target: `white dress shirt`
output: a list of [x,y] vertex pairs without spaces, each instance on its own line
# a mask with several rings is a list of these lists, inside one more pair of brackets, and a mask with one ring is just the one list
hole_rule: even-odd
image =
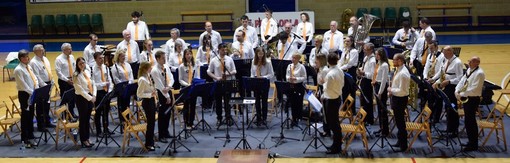
[[457,85],[462,77],[463,73],[463,65],[460,59],[454,55],[453,56],[453,57],[449,59],[449,60],[445,58],[441,68],[441,71],[435,74],[436,75],[432,78],[438,83],[443,81],[436,80],[440,78],[441,72],[442,71],[444,71],[445,73],[445,80],[449,80],[451,85],[452,84]]
[[170,96],[168,92],[164,93],[163,94],[163,89],[172,87],[174,83],[174,78],[172,73],[167,65],[161,65],[156,62],[152,69],[150,73],[156,89],[160,91],[164,96],[165,98],[169,98]]
[[[257,32],[255,28],[251,26],[247,26],[245,36],[245,41],[247,41],[251,43],[252,47],[251,47],[252,49],[258,47],[259,42],[258,39]],[[237,42],[235,35],[235,33],[239,31],[243,31],[244,26],[241,26],[235,29],[233,37],[233,42]]]
[[[228,56],[225,56],[223,57],[225,66],[224,72],[221,71],[221,67],[223,63],[221,63],[221,57],[220,56],[213,58],[211,61],[207,71],[208,73],[213,75],[216,77],[222,77],[223,73],[227,75],[227,80],[231,80],[235,79],[235,74],[237,73],[236,68],[234,62],[232,58]],[[218,81],[214,78],[213,79],[214,81]]]
[[423,29],[421,30],[419,34],[420,36],[420,38],[424,38],[425,32],[430,31],[432,34],[432,40],[436,40],[436,36],[435,31],[431,28],[433,27],[429,26],[423,31]]
[[207,59],[207,55],[209,55],[209,62],[216,56],[217,52],[217,51],[213,46],[209,51],[209,52],[201,46],[200,46],[197,51],[196,59],[196,63],[200,66],[207,64],[209,64]]
[[[388,82],[389,67],[388,63],[384,62],[381,63],[383,64],[380,64],[377,71],[376,82],[380,82],[381,83],[380,88],[379,90],[376,90],[377,91],[377,95],[382,95],[382,94],[384,91],[385,87]],[[375,87],[373,88],[375,89]]]
[[[223,43],[222,42],[222,38],[220,33],[214,30],[212,30],[211,33],[210,32],[211,40],[211,45],[215,48],[217,48],[219,44]],[[201,47],[203,46],[202,42],[203,44],[203,37],[208,34],[209,34],[207,31],[204,31],[199,37],[199,46]]]
[[[59,79],[67,82],[68,80],[72,78],[72,75],[71,76],[69,75],[74,73],[76,64],[75,61],[74,56],[71,54],[68,56],[62,53],[56,59],[55,63],[55,67],[58,78]],[[68,58],[71,64],[71,69],[73,72],[69,72],[69,69]]]
[[324,92],[322,96],[327,99],[335,99],[339,98],[342,94],[342,89],[344,85],[344,74],[342,70],[341,70],[336,66],[332,66],[327,73],[325,77],[325,81],[323,89],[323,93]]
[[[324,39],[322,45],[323,48],[328,52],[332,50],[334,51],[339,50],[343,50],[343,33],[337,30],[336,30],[334,34],[330,31],[332,30],[328,30],[328,31],[324,33]],[[330,39],[333,39],[333,48],[330,50]],[[330,37],[333,35],[333,38]]]
[[257,69],[259,69],[260,74],[260,78],[261,77],[268,79],[272,79],[274,75],[274,73],[271,61],[265,60],[265,65],[254,65],[255,61],[252,61],[251,72],[251,77],[255,77],[259,77],[259,76],[257,76]]
[[150,62],[153,67],[157,61],[156,62],[155,53],[158,51],[154,50],[149,51],[151,52],[147,51],[142,51],[140,55],[140,63],[145,62]]
[[[285,45],[283,48],[283,53],[281,53],[282,49],[282,45],[283,45],[281,41],[278,41],[277,50],[277,54],[279,59],[280,57],[280,55],[285,55],[283,58],[283,60],[291,60],[293,54],[298,53],[302,54],[306,46],[302,46],[299,48],[297,47],[301,44],[306,44],[306,43],[303,39],[298,37],[294,37],[294,35],[295,34],[291,33],[285,44]],[[289,47],[290,45],[290,49]]]
[[[130,21],[127,25],[126,29],[130,31],[131,35],[131,39],[133,40],[145,40],[150,39],[149,30],[145,22],[140,20],[139,19],[138,23],[134,24],[133,21]],[[136,33],[138,33],[138,39],[136,37],[135,39]],[[138,26],[138,31],[136,31],[136,26]]]
[[[97,89],[96,89],[94,80],[91,79],[91,77],[90,68],[86,67],[85,70],[77,75],[74,80],[73,85],[75,89],[75,93],[76,95],[80,95],[89,101],[91,101],[93,97],[95,97],[97,93]],[[90,80],[90,82],[92,90],[89,89],[88,85]],[[87,78],[89,79],[88,81]]]
[[183,55],[184,57],[183,51],[179,52],[170,53],[170,55],[168,57],[167,64],[171,69],[172,72],[176,72],[178,68],[182,61]]
[[[306,80],[307,76],[305,66],[301,65],[303,64],[297,63],[296,65],[291,63],[291,64],[288,65],[286,71],[286,81],[287,81],[291,83],[302,83]],[[295,79],[297,80],[291,81],[290,80],[291,74],[292,72],[293,77],[297,78]],[[293,71],[291,71],[292,69],[293,67]]]
[[358,64],[359,53],[357,49],[353,48],[349,49],[344,49],[342,53],[342,55],[339,61],[340,69],[346,72],[347,72],[348,69],[352,67],[356,67]]
[[[424,67],[423,76],[424,79],[432,78],[435,74],[441,71],[441,67],[445,59],[444,56],[444,54],[440,52],[432,52],[436,54],[434,55],[430,55],[427,57],[427,61]],[[432,76],[429,76],[429,71],[433,71],[432,74]],[[431,69],[434,64],[434,69]]]
[[[463,75],[459,83],[455,88],[455,92],[460,94],[461,97],[478,96],[478,97],[482,96],[482,91],[485,79],[485,75],[483,70],[479,67],[478,67],[474,69],[468,68],[465,75]],[[461,90],[466,83],[467,85],[467,89],[461,92]]]
[[94,53],[103,51],[102,50],[98,45],[92,46],[90,43],[84,48],[83,57],[85,59],[85,63],[90,67],[94,66],[96,63],[94,57]]
[[[119,64],[121,63],[116,63],[112,66],[111,71],[113,78],[113,82],[114,80],[115,84],[127,81],[132,82],[130,81],[134,81],[133,74],[130,64],[125,63]],[[128,77],[127,79],[126,77],[126,72]]]
[[35,89],[39,88],[39,85],[37,77],[36,78],[34,73],[34,78],[32,78],[28,70],[29,68],[32,73],[33,73],[33,70],[30,65],[22,64],[24,63],[19,63],[19,65],[15,68],[14,73],[14,75],[16,83],[16,89],[19,91],[23,91],[31,95],[32,95]]
[[375,54],[372,53],[370,56],[365,56],[363,60],[363,66],[362,66],[364,73],[364,78],[372,80],[373,77],[376,64],[376,61]]
[[[198,69],[197,65],[194,66],[190,64],[190,65],[186,66],[184,64],[180,64],[180,65],[178,69],[179,73],[177,74],[179,75],[178,77],[180,85],[186,87],[184,86],[188,86],[192,84],[192,80],[198,76]],[[192,71],[191,77],[191,81],[189,81],[189,71]],[[190,68],[189,66],[190,66],[192,67]]]
[[142,75],[138,80],[137,97],[142,98],[151,98],[153,97],[152,94],[155,90],[155,89],[150,78],[148,74],[144,75]]
[[392,80],[390,90],[392,95],[394,96],[401,97],[408,96],[409,94],[410,78],[410,74],[408,70],[405,66],[402,66],[398,67],[396,71],[397,71],[396,74],[392,75],[394,76]]
[[40,81],[39,85],[42,86],[46,85],[45,82],[49,82],[53,80],[50,76],[48,72],[49,70],[51,73],[51,66],[49,60],[44,56],[41,58],[37,56],[34,56],[31,60],[29,64],[32,68],[34,75],[37,76],[38,80],[39,81]]
[[[413,63],[414,60],[419,60],[417,61],[422,62],[422,58],[425,46],[427,43],[424,37],[423,38],[419,38],[414,45],[411,51],[410,59],[410,63]],[[425,50],[425,53],[428,53],[428,50]]]
[[296,34],[300,35],[303,39],[304,37],[302,35],[305,28],[306,26],[306,32],[305,30],[306,36],[306,42],[311,42],[311,41],[313,38],[314,32],[315,32],[313,24],[309,22],[300,22],[297,26],[296,30]]
[[[107,89],[109,93],[110,92],[113,90],[113,83],[110,74],[109,68],[106,67],[106,65],[102,64],[100,68],[96,62],[92,68],[92,79],[93,79],[95,84],[96,90],[104,90],[104,86],[108,85]],[[102,70],[102,75],[101,73]],[[103,79],[104,76],[104,81]],[[97,99],[100,100],[102,99]]]
[[[325,81],[326,76],[329,70],[328,66],[325,65],[325,66],[320,67],[317,74],[317,79],[318,85],[323,85]],[[332,70],[334,68],[333,66]]]
[[[260,30],[260,34],[262,41],[266,41],[265,35],[266,36],[267,35],[271,36],[266,40],[270,40],[273,39],[271,38],[277,35],[278,29],[277,22],[272,18],[268,20],[269,19],[265,18],[261,21]],[[269,27],[267,28],[266,27],[269,22]],[[266,28],[268,30],[266,34]]]
[[[140,59],[140,52],[138,44],[136,41],[132,40],[129,41],[129,49],[128,46],[128,41],[124,40],[117,45],[117,50],[122,49],[124,49],[125,50],[126,62],[131,63],[135,63],[139,61]],[[129,56],[129,50],[131,54],[131,59]]]
[[309,64],[313,67],[317,66],[315,64],[316,57],[317,55],[322,53],[323,54],[328,54],[328,53],[324,48],[320,47],[319,48],[318,50],[317,47],[315,47],[311,49],[309,57]]
[[182,51],[183,51],[188,48],[187,45],[187,44],[183,39],[179,38],[175,39],[177,40],[170,39],[165,43],[165,47],[164,48],[167,55],[170,54],[175,53],[175,42],[180,42],[182,45]]
[[[405,42],[406,48],[407,49],[409,50],[412,49],[417,39],[418,38],[420,37],[418,32],[417,31],[413,32],[411,32],[411,29],[408,29],[407,34],[406,31],[403,29],[405,28],[402,28],[396,31],[394,38],[393,36],[392,43],[395,45],[401,45],[403,40],[406,39],[408,40]],[[403,37],[405,36],[406,38]]]
[[[242,57],[242,58],[239,59],[253,59],[255,54],[253,49],[251,43],[250,43],[246,41],[242,43],[238,41],[233,43],[232,44],[232,48],[237,50],[238,52],[239,50],[239,55],[242,53]],[[240,57],[241,57],[241,56],[235,56],[233,55],[235,54],[231,54],[231,57],[236,59]],[[241,45],[243,48],[241,53],[240,49],[241,50]]]

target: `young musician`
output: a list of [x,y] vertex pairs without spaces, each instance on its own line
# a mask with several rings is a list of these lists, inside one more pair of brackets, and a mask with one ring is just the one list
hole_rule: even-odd
[[[184,54],[183,59],[182,57],[183,62],[179,67],[179,81],[181,85],[181,87],[186,87],[191,85],[194,77],[197,71],[197,66],[196,68],[195,63],[191,49],[185,49]],[[191,97],[191,98],[184,101],[183,117],[186,125],[186,129],[192,129],[196,111],[195,112],[196,106],[196,97]]]
[[[96,135],[101,136],[103,131],[102,124],[101,118],[103,118],[104,124],[108,125],[108,114],[110,110],[110,99],[103,100],[107,93],[111,92],[113,89],[113,85],[109,69],[104,63],[104,55],[100,52],[96,52],[93,56],[95,60],[95,64],[92,67],[92,78],[95,84],[97,92],[96,101],[94,105],[96,106],[96,112],[94,116],[95,123],[96,127]],[[102,100],[102,106],[98,106],[101,102]],[[114,133],[107,130],[103,132],[107,132]],[[104,128],[108,126],[103,126]]]
[[485,79],[485,75],[483,70],[479,66],[480,62],[480,58],[474,55],[469,61],[469,67],[465,75],[463,75],[459,83],[455,89],[455,95],[458,101],[469,100],[463,104],[465,115],[465,126],[469,141],[463,149],[465,151],[474,151],[478,149],[478,128],[476,120],[476,112],[480,103],[480,99]]
[[132,21],[127,24],[126,29],[130,31],[131,34],[133,34],[132,40],[136,41],[138,44],[137,44],[139,49],[142,48],[141,45],[138,45],[139,44],[141,44],[144,40],[151,39],[149,34],[149,30],[146,23],[139,18],[144,14],[137,11],[135,11],[131,13]]
[[370,125],[374,124],[373,103],[373,90],[372,81],[376,64],[376,61],[374,53],[374,46],[372,43],[368,43],[364,45],[363,53],[364,51],[365,55],[365,56],[363,60],[363,64],[361,68],[359,70],[357,75],[361,77],[360,85],[362,93],[361,95],[360,102],[363,107],[367,113],[367,115],[365,119],[366,124]]
[[391,145],[395,147],[399,147],[402,152],[407,150],[408,147],[407,142],[407,134],[405,120],[405,112],[408,100],[409,93],[410,79],[410,74],[408,70],[404,65],[405,59],[404,55],[399,53],[394,55],[393,60],[393,64],[396,69],[393,76],[391,80],[391,86],[387,89],[389,98],[391,96],[391,107],[394,111],[395,121],[398,131],[397,135],[398,141],[396,142],[398,143]]
[[231,57],[235,59],[251,59],[255,56],[254,51],[252,48],[249,48],[253,46],[249,43],[250,42],[244,41],[245,33],[242,31],[238,31],[235,36],[237,40],[236,42],[232,43],[232,48],[235,49]]
[[216,56],[216,50],[214,46],[212,45],[211,40],[211,36],[207,35],[204,35],[202,39],[202,45],[198,48],[197,53],[197,59],[196,64],[197,62],[198,66],[208,65],[212,59]]
[[144,41],[144,46],[143,50],[140,55],[140,62],[148,62],[153,66],[155,65],[156,61],[154,53],[153,42],[151,39],[148,39]]
[[[318,72],[317,75],[317,84],[318,88],[317,97],[321,97],[323,93],[323,88],[325,81],[326,76],[329,70],[327,62],[327,56],[323,54],[319,54],[316,58],[315,63]],[[323,122],[325,122],[323,128],[324,132],[323,132],[319,134],[323,137],[327,137],[331,136],[331,132],[330,125],[329,127],[326,120]],[[324,109],[322,110],[324,115],[326,115],[326,113]]]
[[278,29],[277,23],[272,17],[272,13],[274,13],[270,10],[266,10],[265,13],[265,18],[261,20],[260,31],[261,39],[263,43],[263,44],[267,44],[269,40],[270,40],[277,35]]
[[[63,43],[61,47],[62,52],[63,53],[58,56],[57,57],[55,63],[55,68],[58,78],[58,83],[60,91],[60,97],[64,97],[64,93],[69,90],[74,88],[73,87],[73,82],[72,77],[74,72],[74,68],[76,65],[74,57],[72,54],[72,48],[70,43]],[[68,103],[68,108],[70,112],[75,118],[77,117],[74,111],[75,106],[75,102],[74,98],[71,98]]]
[[159,141],[163,143],[167,143],[166,138],[171,138],[170,134],[168,130],[171,114],[165,114],[171,105],[172,103],[172,99],[170,95],[170,90],[174,82],[174,78],[171,72],[169,67],[165,64],[166,60],[166,54],[162,51],[155,51],[155,57],[156,61],[151,71],[151,76],[154,81],[154,85],[157,91],[158,98],[159,104],[158,113],[158,125]]
[[[120,42],[117,46],[117,51],[120,50],[124,50],[125,54],[126,54],[126,58],[125,62],[127,62],[135,73],[137,71],[139,67],[140,53],[139,46],[137,42],[131,39],[132,37],[131,33],[129,30],[125,30],[122,32],[123,36],[123,41]],[[136,74],[132,74],[135,79],[137,78]]]
[[[254,78],[263,78],[271,80],[272,79],[274,75],[273,68],[271,62],[266,59],[264,53],[263,48],[260,47],[256,49],[256,54],[254,59],[253,60],[251,68],[251,77]],[[267,109],[268,103],[267,105],[268,92],[264,91],[262,89],[258,91],[254,91],[255,96],[256,100],[255,106],[257,114],[256,121],[257,126],[263,125],[267,125],[266,119],[267,121]]]
[[[125,50],[121,49],[120,49],[115,52],[115,54],[113,60],[114,64],[111,69],[112,76],[114,84],[118,84],[123,82],[127,82],[129,83],[134,81],[133,74],[133,72],[130,65],[126,61]],[[130,99],[130,97],[126,98],[124,97],[123,93],[119,92],[117,98],[118,111],[119,115],[121,115],[123,111],[129,107]],[[123,118],[119,118],[122,123],[124,120]]]
[[355,47],[353,42],[354,40],[353,36],[349,36],[344,39],[344,48],[339,63],[340,69],[350,74],[355,80],[356,78],[356,68],[358,65],[358,59],[359,53],[357,49]]
[[405,50],[411,50],[413,47],[418,37],[419,38],[420,37],[417,31],[412,27],[410,25],[409,21],[404,21],[400,24],[402,24],[402,28],[396,31],[395,35],[392,40],[393,45],[397,48]]
[[169,55],[167,61],[168,66],[170,67],[172,72],[176,72],[180,64],[182,64],[183,52],[183,46],[180,42],[176,42],[175,44],[175,48],[174,53],[169,53]]
[[157,92],[154,86],[154,82],[151,78],[150,73],[152,68],[150,63],[146,62],[142,62],[140,65],[140,68],[138,72],[139,76],[137,93],[137,97],[142,98],[142,106],[145,112],[147,120],[147,130],[146,134],[145,147],[150,151],[155,151],[154,143],[154,139],[155,117],[155,112],[157,96]]
[[[244,41],[248,42],[252,45],[251,49],[253,49],[259,46],[258,44],[259,44],[257,33],[256,29],[253,27],[249,25],[249,20],[248,16],[244,15],[240,17],[241,25],[233,31],[235,32],[242,31],[245,33],[244,38],[243,36]],[[233,42],[236,42],[237,40],[236,36],[235,38],[236,33],[234,33]]]
[[380,100],[380,105],[378,105],[378,113],[380,128],[379,134],[384,137],[389,134],[388,116],[386,102],[388,98],[388,94],[387,90],[388,86],[388,78],[389,68],[388,59],[386,54],[383,48],[378,48],[375,53],[377,62],[372,80],[372,85],[374,89],[375,97]]
[[[54,83],[49,60],[45,56],[45,48],[40,44],[38,44],[33,47],[33,51],[35,55],[35,57],[31,59],[29,65],[33,68],[33,73],[38,79],[40,86],[44,86],[45,85]],[[39,131],[44,131],[44,127],[53,128],[56,126],[51,123],[49,114],[50,106],[49,100],[49,96],[43,96],[46,98],[36,101],[36,112],[37,126]]]
[[297,29],[296,33],[300,35],[307,43],[310,43],[313,37],[315,30],[314,32],[314,27],[312,23],[310,22],[308,13],[303,12],[303,13],[300,14],[301,22],[297,25]]
[[431,32],[432,34],[432,39],[437,41],[435,32],[429,24],[430,23],[430,19],[429,21],[426,17],[424,17],[419,20],[419,25],[421,29],[420,34],[420,38],[423,38],[426,32]]
[[91,74],[90,69],[86,64],[84,58],[80,57],[75,61],[77,62],[76,69],[73,76],[74,85],[76,96],[76,102],[79,113],[79,135],[82,147],[85,148],[90,148],[95,144],[90,143],[89,139],[90,133],[90,118],[92,110],[96,101],[97,90],[96,89],[94,80],[91,79],[92,75]]
[[34,72],[32,68],[29,64],[30,59],[28,55],[30,53],[23,49],[18,52],[18,59],[20,60],[20,64],[16,67],[14,71],[14,75],[16,83],[16,88],[18,91],[18,98],[20,104],[21,114],[21,139],[25,144],[25,148],[31,148],[37,146],[37,143],[30,140],[35,138],[33,134],[33,124],[32,120],[34,116],[34,105],[29,105],[29,99],[37,88],[39,88],[39,82],[37,78],[33,72]]
[[342,141],[342,130],[339,123],[339,114],[338,110],[341,105],[342,88],[344,84],[344,75],[343,71],[336,66],[339,59],[337,53],[330,53],[327,58],[328,64],[330,68],[326,75],[324,79],[324,86],[323,91],[324,93],[321,98],[324,100],[324,105],[326,120],[329,127],[333,133],[333,143],[325,154],[337,154],[341,151]]
[[289,92],[289,99],[288,103],[290,103],[292,110],[292,126],[297,126],[298,124],[299,119],[301,119],[303,107],[303,98],[305,91],[303,82],[305,81],[307,76],[305,68],[299,61],[301,58],[301,54],[297,53],[292,55],[292,64],[287,65],[286,74],[286,81],[287,81],[292,84],[293,89],[292,87],[290,94]]
[[[232,59],[227,54],[226,44],[223,43],[218,46],[219,55],[212,59],[207,71],[208,75],[216,82],[220,84],[226,80],[235,80],[235,74],[237,73],[236,68]],[[217,126],[221,125],[223,119],[222,116],[222,108],[225,108],[225,115],[228,125],[233,124],[231,115],[230,110],[230,103],[229,105],[230,98],[230,94],[231,94],[230,90],[221,90],[222,88],[218,88],[215,92],[216,108],[217,120]],[[222,101],[224,102],[224,106],[222,107]]]
[[89,67],[93,67],[96,63],[95,62],[94,53],[99,52],[101,52],[101,48],[97,45],[98,39],[97,35],[95,34],[89,34],[89,38],[90,40],[89,44],[85,47],[83,54],[83,58],[85,59],[86,63]]

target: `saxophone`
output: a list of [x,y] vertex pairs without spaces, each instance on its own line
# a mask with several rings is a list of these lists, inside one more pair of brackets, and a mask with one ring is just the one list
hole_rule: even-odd
[[[466,80],[463,86],[459,92],[465,92],[467,90],[468,86],[468,81]],[[463,104],[468,102],[469,99],[466,97],[461,97],[459,101],[460,102]]]
[[[370,14],[364,14],[363,17],[359,18],[359,20],[358,20],[362,26],[361,25],[361,29],[353,28],[354,42],[355,43],[360,41],[364,41],[366,37],[367,38],[371,28],[374,22],[379,19],[378,17]],[[362,46],[358,45],[355,46],[359,53],[362,49]]]

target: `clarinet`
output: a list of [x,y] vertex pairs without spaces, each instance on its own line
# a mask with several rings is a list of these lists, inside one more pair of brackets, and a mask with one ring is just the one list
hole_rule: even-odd
[[159,106],[158,100],[159,102],[157,91],[155,88],[155,82],[152,76],[150,75],[148,75],[151,80],[152,84],[151,82],[152,85],[150,86],[154,89],[153,92],[156,92],[156,96],[155,94],[154,99],[156,107],[160,107]]

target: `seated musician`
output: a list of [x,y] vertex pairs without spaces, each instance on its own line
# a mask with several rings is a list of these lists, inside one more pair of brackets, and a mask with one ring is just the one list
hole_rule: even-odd
[[413,47],[417,39],[420,37],[417,31],[412,27],[410,25],[409,21],[404,21],[400,24],[402,24],[402,28],[396,31],[395,35],[392,40],[392,42],[395,47],[396,48],[406,50],[411,50]]
[[287,81],[292,84],[291,88],[291,92],[288,94],[289,102],[291,106],[292,110],[292,126],[297,126],[298,124],[299,119],[301,119],[303,107],[303,99],[305,91],[303,82],[305,82],[307,76],[306,71],[304,65],[300,64],[299,62],[301,58],[301,54],[297,53],[296,53],[292,55],[292,64],[289,64],[286,70],[286,81]]
[[[212,59],[207,71],[207,73],[215,82],[220,83],[224,82],[226,80],[234,80],[237,72],[232,58],[227,55],[227,51],[226,44],[221,43],[218,48],[219,55]],[[233,124],[233,120],[231,116],[230,107],[229,103],[231,94],[230,90],[217,87],[215,93],[216,106],[217,122],[218,126],[222,124],[223,117],[222,114],[222,109],[223,107],[225,111],[225,116],[229,125]],[[222,102],[224,103],[222,108]]]
[[[253,60],[251,68],[251,77],[271,79],[273,78],[274,74],[272,65],[270,61],[266,60],[263,48],[260,47],[256,49],[256,54],[254,59]],[[267,100],[268,98],[268,92],[264,91],[255,91],[255,95],[256,101],[255,105],[256,109],[257,116],[256,118],[256,122],[255,122],[257,126],[264,125],[266,125],[268,106]]]
[[[195,64],[192,51],[191,49],[188,49],[184,50],[184,55],[182,59],[183,62],[180,65],[178,69],[179,73],[179,82],[181,86],[182,87],[186,87],[191,85],[194,77],[197,76],[196,74],[199,67]],[[195,117],[196,101],[197,101],[196,97],[192,97],[184,101],[184,106],[183,113],[184,121],[186,125],[186,129],[192,129],[193,123]]]

